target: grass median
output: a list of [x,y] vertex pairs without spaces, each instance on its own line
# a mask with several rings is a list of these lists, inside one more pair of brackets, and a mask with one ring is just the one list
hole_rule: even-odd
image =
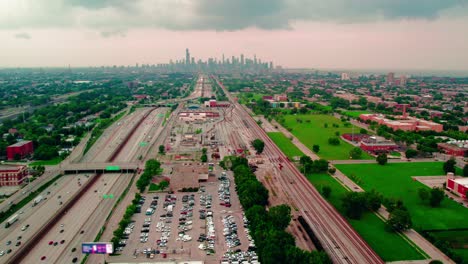
[[286,137],[283,133],[279,132],[269,132],[268,135],[281,150],[290,160],[294,160],[292,159],[297,156],[300,157],[304,155],[304,153],[292,143],[290,139]]

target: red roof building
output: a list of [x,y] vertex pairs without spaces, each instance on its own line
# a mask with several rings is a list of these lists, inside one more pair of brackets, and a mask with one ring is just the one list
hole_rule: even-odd
[[9,160],[14,160],[17,155],[19,155],[19,158],[22,159],[29,155],[32,155],[34,151],[32,141],[22,141],[11,145],[6,148],[8,161]]
[[22,184],[24,179],[27,175],[27,171],[26,166],[21,165],[17,166],[9,165],[1,165],[0,168],[0,186],[15,186],[20,185]]

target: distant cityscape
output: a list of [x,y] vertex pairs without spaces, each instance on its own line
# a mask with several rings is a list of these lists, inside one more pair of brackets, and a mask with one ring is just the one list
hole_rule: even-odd
[[[228,57],[223,54],[221,59],[217,58],[209,58],[206,60],[198,59],[190,54],[190,50],[187,48],[185,52],[185,57],[174,61],[171,59],[168,63],[152,64],[135,64],[135,68],[150,69],[155,69],[159,71],[176,72],[198,72],[202,71],[220,73],[246,72],[257,73],[262,73],[270,71],[274,69],[274,65],[272,61],[263,60],[254,55],[252,59],[241,54],[238,57],[234,56]],[[114,64],[113,68],[121,68],[125,66],[115,66]],[[281,69],[281,66],[277,66],[276,69]]]

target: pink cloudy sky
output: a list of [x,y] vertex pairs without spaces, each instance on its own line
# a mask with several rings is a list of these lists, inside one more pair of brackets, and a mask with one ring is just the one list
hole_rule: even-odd
[[435,1],[429,0],[332,0],[324,1],[302,0],[201,0],[197,1],[181,0],[138,0],[134,1],[114,0],[0,0],[0,67],[88,66],[149,64],[164,63],[172,59],[182,59],[187,47],[196,58],[221,57],[223,53],[228,57],[242,53],[249,57],[255,54],[260,58],[286,67],[360,69],[379,69],[468,70],[468,7],[466,1],[454,0]]

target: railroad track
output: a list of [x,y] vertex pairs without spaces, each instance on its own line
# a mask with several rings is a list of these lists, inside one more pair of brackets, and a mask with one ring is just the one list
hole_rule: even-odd
[[[283,177],[279,177],[279,186],[291,194],[297,205],[302,207],[301,213],[308,224],[313,227],[319,239],[323,244],[325,249],[335,263],[385,263],[381,259],[338,212],[326,201],[322,197],[314,187],[310,183],[286,157],[268,136],[242,107],[236,103],[221,83],[218,80],[218,83],[233,104],[236,112],[237,119],[235,123],[245,124],[244,131],[251,137],[259,138],[265,142],[265,147],[264,152],[270,160],[278,160],[284,167],[281,173]],[[291,176],[292,182],[286,179]]]

